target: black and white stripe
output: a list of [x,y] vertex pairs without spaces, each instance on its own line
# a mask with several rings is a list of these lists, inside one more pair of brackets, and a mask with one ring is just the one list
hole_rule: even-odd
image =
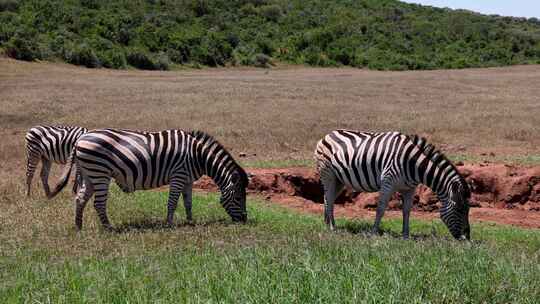
[[[112,178],[124,192],[150,189],[170,184],[167,221],[172,226],[174,214],[180,194],[183,194],[187,220],[192,220],[191,201],[192,183],[204,174],[210,176],[221,190],[221,204],[234,221],[246,221],[246,189],[248,181],[246,173],[235,161],[222,145],[209,135],[199,131],[187,132],[179,130],[169,130],[153,133],[127,130],[109,129],[91,130],[81,137],[75,147],[77,164],[80,168],[83,180],[83,185],[76,198],[76,227],[81,230],[84,208],[91,196],[95,195],[94,206],[104,228],[111,228],[106,212],[106,203],[109,193],[109,186]],[[64,171],[69,176],[69,170]],[[65,174],[63,180],[68,179]]]
[[379,133],[372,133],[347,130],[337,130],[330,133],[318,142],[315,152],[318,167],[325,194],[325,222],[334,230],[333,203],[338,195],[344,187],[350,187],[355,191],[374,192],[379,191],[380,195],[373,232],[378,233],[381,220],[389,200],[396,191],[401,193],[403,200],[403,238],[409,238],[409,217],[415,189],[418,184],[425,184],[436,193],[443,204],[440,212],[442,219],[454,237],[460,239],[470,237],[470,228],[468,218],[470,191],[468,185],[452,163],[439,151],[429,144],[422,137],[405,135],[397,132]]
[[[25,137],[26,143],[27,165],[26,170],[27,196],[30,196],[31,190],[31,183],[37,167],[40,161],[42,162],[41,175],[42,183],[47,197],[50,198],[55,195],[50,190],[48,182],[48,178],[52,163],[65,164],[70,161],[70,155],[76,142],[82,134],[87,132],[86,128],[71,126],[51,126],[39,125],[31,128],[27,133]],[[78,180],[76,177],[73,189],[74,193],[78,185]]]

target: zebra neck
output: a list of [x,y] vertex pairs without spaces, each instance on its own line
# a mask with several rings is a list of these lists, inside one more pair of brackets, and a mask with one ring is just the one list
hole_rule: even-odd
[[211,178],[221,191],[222,191],[229,185],[229,181],[231,174],[234,170],[234,166],[223,164],[224,167],[219,167],[217,166],[207,173],[204,173],[207,175]]
[[444,159],[437,161],[425,158],[418,167],[418,178],[417,182],[428,186],[438,197],[443,203],[445,206],[449,201],[451,184],[454,183],[459,176],[458,172],[448,160]]
[[224,150],[219,153],[214,152],[210,153],[203,153],[196,157],[197,161],[196,170],[196,176],[206,175],[210,177],[218,187],[221,190],[225,190],[224,189],[228,184],[231,174],[235,169],[237,165],[235,163],[229,155],[227,151]]

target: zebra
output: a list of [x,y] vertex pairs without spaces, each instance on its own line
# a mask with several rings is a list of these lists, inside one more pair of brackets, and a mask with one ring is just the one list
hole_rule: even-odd
[[[46,195],[50,200],[55,194],[50,191],[48,179],[52,163],[65,164],[70,161],[70,155],[76,142],[80,136],[88,131],[86,128],[75,126],[66,126],[58,125],[54,126],[38,125],[29,129],[25,136],[27,161],[26,172],[27,196],[31,195],[31,183],[37,167],[40,161],[42,162],[41,173],[40,173],[43,186]],[[73,187],[73,191],[75,194],[81,179],[77,173]]]
[[470,191],[468,185],[456,168],[443,154],[423,138],[416,135],[405,135],[398,132],[372,133],[349,130],[335,130],[323,137],[317,144],[315,151],[317,167],[324,190],[324,221],[331,230],[335,229],[333,206],[335,199],[344,187],[349,187],[355,191],[380,192],[375,221],[372,230],[373,234],[380,233],[379,226],[389,200],[396,191],[401,193],[403,201],[402,214],[403,218],[402,235],[406,240],[409,236],[409,218],[416,186],[420,184],[426,185],[436,193],[443,205],[440,211],[441,218],[455,239],[470,239],[470,227],[468,219]]
[[[109,194],[110,183],[113,178],[121,190],[127,193],[170,185],[167,209],[167,224],[172,226],[174,215],[179,197],[182,192],[187,221],[192,221],[192,183],[204,174],[212,178],[222,192],[220,202],[234,222],[247,222],[246,201],[246,188],[248,184],[248,176],[242,167],[235,161],[231,155],[216,139],[202,131],[167,130],[158,132],[147,132],[119,129],[99,129],[86,132],[75,145],[75,161],[80,168],[83,184],[75,199],[76,210],[75,223],[78,230],[82,229],[84,207],[93,194],[94,196],[94,206],[103,227],[108,230],[112,229],[106,213],[106,204]],[[70,174],[70,169],[66,168],[63,173],[59,187],[64,187]]]

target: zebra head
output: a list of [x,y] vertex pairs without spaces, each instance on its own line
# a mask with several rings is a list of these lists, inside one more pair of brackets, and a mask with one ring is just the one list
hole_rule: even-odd
[[460,177],[458,181],[450,183],[449,195],[441,211],[441,218],[442,220],[448,228],[453,237],[459,240],[470,240],[470,227],[468,218],[469,216],[469,207],[470,191],[467,183]]
[[248,177],[245,171],[236,162],[230,153],[214,138],[205,132],[198,130],[194,130],[188,133],[196,139],[194,152],[195,164],[195,168],[198,174],[205,174],[211,177],[218,186],[221,192],[221,197],[220,202],[233,221],[240,222],[247,222],[246,199],[246,188],[248,184]]
[[238,166],[229,176],[227,183],[221,191],[221,197],[220,202],[233,221],[238,222],[247,222],[246,199],[246,188],[248,184],[248,177],[244,170]]

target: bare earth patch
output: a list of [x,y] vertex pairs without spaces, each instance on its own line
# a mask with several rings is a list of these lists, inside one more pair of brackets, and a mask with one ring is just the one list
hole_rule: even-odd
[[[471,207],[471,219],[476,220],[494,222],[532,228],[540,228],[540,166],[532,167],[520,167],[497,164],[483,164],[479,165],[463,165],[458,167],[460,171],[466,178],[472,188]],[[257,194],[270,201],[292,208],[306,212],[322,214],[323,210],[323,192],[317,174],[310,168],[284,168],[282,169],[253,169],[248,171],[253,175],[250,182],[249,189],[252,194]],[[370,218],[374,217],[379,193],[353,193],[345,190],[336,201],[336,216],[355,218]],[[440,204],[435,195],[426,187],[420,186],[417,190],[414,203],[414,216],[419,218],[430,219],[438,217],[438,212]],[[401,201],[397,193],[389,203],[387,216],[394,217],[401,217]],[[215,191],[215,186],[209,178],[203,178],[194,185],[198,189]]]

